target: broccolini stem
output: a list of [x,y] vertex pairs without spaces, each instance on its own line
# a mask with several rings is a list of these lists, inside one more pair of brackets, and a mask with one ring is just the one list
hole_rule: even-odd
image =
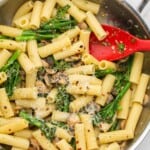
[[30,124],[39,128],[46,137],[47,139],[52,140],[54,138],[56,130],[56,127],[49,127],[44,120],[43,120],[36,118],[29,114],[23,111],[22,110],[19,114],[19,116],[23,118],[29,122],[29,124]]
[[2,35],[0,35],[0,39],[8,39],[9,37]]
[[56,17],[55,17],[51,19],[47,22],[41,25],[39,29],[35,30],[27,30],[23,31],[22,35],[16,37],[17,42],[18,41],[22,41],[33,40],[33,39],[38,40],[50,40],[57,37],[57,36],[66,31],[70,29],[74,28],[77,23],[74,19],[70,18],[71,19],[67,19],[66,20],[65,15],[67,12],[70,6],[67,5],[59,9],[57,14]]
[[17,36],[16,39],[18,41],[22,41],[35,40],[43,40],[56,38],[58,35],[59,34],[36,34],[34,35],[25,35]]
[[108,69],[104,70],[96,70],[95,72],[95,76],[98,78],[102,78],[109,74],[112,74],[116,72],[114,69]]
[[21,52],[18,50],[14,52],[14,53],[9,59],[6,65],[1,68],[0,71],[4,71],[4,72],[16,61],[19,56]]
[[114,116],[119,107],[119,103],[127,91],[130,87],[131,83],[129,82],[127,82],[122,90],[114,100],[103,108],[96,114],[93,116],[93,125],[97,126],[99,125],[101,121],[108,122],[108,123],[112,122]]
[[22,36],[18,36],[14,39],[16,39],[16,41],[25,41],[32,40],[36,39],[36,37],[31,35],[32,36],[26,36],[28,35],[24,36],[26,35],[20,35]]
[[19,65],[18,61],[15,61],[7,70],[6,72],[8,77],[8,78],[5,84],[4,85],[6,89],[6,91],[8,95],[8,96],[12,96],[14,89],[19,82],[20,80],[20,63]]

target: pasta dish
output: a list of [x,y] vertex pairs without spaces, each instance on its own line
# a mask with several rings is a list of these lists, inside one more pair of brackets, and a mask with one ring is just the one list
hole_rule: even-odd
[[[100,10],[100,5],[88,0],[47,0],[43,1],[37,0],[33,2],[29,0],[19,7],[14,16],[10,26],[4,25],[0,25],[0,116],[0,149],[23,150],[125,150],[125,146],[128,140],[134,139],[136,127],[144,106],[148,100],[147,88],[149,80],[149,75],[142,72],[144,58],[144,54],[140,52],[118,61],[98,60],[90,54],[89,47],[89,40],[92,31],[100,42],[110,35],[104,29],[96,16]],[[122,47],[120,47],[120,52],[122,52]]]

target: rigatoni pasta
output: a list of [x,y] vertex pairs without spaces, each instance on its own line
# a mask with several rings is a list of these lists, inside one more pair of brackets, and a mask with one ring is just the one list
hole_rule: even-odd
[[37,75],[37,70],[35,69],[34,71],[30,73],[26,73],[26,76],[25,80],[26,88],[36,87],[35,86]]
[[102,84],[102,88],[101,95],[100,96],[96,98],[96,103],[103,105],[101,106],[105,105],[106,101],[107,101],[108,97],[111,92],[113,88],[114,82],[115,84],[116,77],[112,75],[109,74],[106,76],[105,77],[103,80]]
[[84,124],[83,123],[81,124],[76,124],[75,127],[75,136],[77,144],[76,145],[77,149],[81,148],[82,150],[86,150],[86,144],[85,133]]
[[132,67],[130,77],[130,81],[133,83],[138,84],[140,77],[142,69],[144,58],[144,54],[139,52],[135,53]]
[[15,90],[12,96],[12,99],[36,99],[37,97],[37,91],[36,87],[32,87],[34,88],[19,88]]
[[69,108],[70,106],[70,111],[73,112],[77,112],[82,108],[92,101],[93,99],[93,97],[91,96],[83,96],[79,97],[72,102],[70,103]]
[[19,50],[23,52],[25,52],[26,48],[26,42],[18,42],[13,40],[5,39],[0,39],[0,48],[5,49],[11,50],[12,51]]
[[31,15],[31,13],[29,13],[25,15],[18,18],[19,19],[14,20],[14,25],[19,28],[24,29],[29,29],[30,27],[29,26]]
[[96,138],[92,124],[91,120],[89,115],[83,114],[81,114],[80,116],[81,118],[82,123],[83,121],[84,126],[85,130],[84,128],[85,132],[85,136],[87,144],[87,149],[92,150],[93,149],[97,149],[98,147],[97,141]]
[[82,41],[79,41],[75,43],[70,47],[62,51],[58,52],[53,55],[56,60],[64,59],[71,56],[82,53],[83,51],[84,53],[85,48],[84,50],[84,45]]
[[70,114],[66,112],[54,111],[53,110],[52,116],[52,120],[63,122],[67,122],[67,120]]
[[67,140],[60,140],[60,141],[56,143],[56,146],[61,150],[73,150],[73,149],[70,144],[65,141]]
[[122,99],[120,103],[121,110],[120,108],[120,110],[118,110],[117,118],[123,119],[127,119],[129,111],[130,104],[131,100],[131,90],[128,90]]
[[67,0],[56,0],[59,5],[63,7],[63,6],[67,5],[71,6],[70,7],[68,11],[78,22],[82,22],[86,17],[86,14],[80,10],[79,9],[79,8],[74,5],[71,1]]
[[38,68],[42,67],[42,63],[40,57],[38,53],[38,49],[37,42],[36,40],[30,40],[29,42],[28,40],[27,46],[27,50],[29,58],[32,62],[36,68]]
[[14,116],[14,112],[8,97],[6,91],[6,89],[4,88],[0,88],[0,98],[1,96],[0,105],[0,110],[1,110],[3,115],[4,115],[5,118],[9,118],[13,116]]
[[19,7],[12,21],[13,27],[4,25],[0,25],[0,115],[0,145],[9,145],[10,149],[15,150],[24,150],[31,149],[52,150],[119,150],[124,142],[134,138],[139,119],[145,104],[144,99],[148,99],[147,89],[148,90],[149,75],[142,72],[144,54],[140,52],[134,53],[134,57],[130,56],[126,58],[114,62],[106,60],[99,61],[91,54],[90,47],[92,35],[93,33],[99,41],[110,35],[103,28],[95,15],[99,13],[100,4],[88,0],[37,0],[33,1],[27,1]]
[[99,134],[99,140],[100,144],[104,144],[114,142],[123,141],[131,139],[134,137],[133,133],[127,130],[118,130],[116,131],[115,131],[104,133]]
[[0,32],[1,34],[6,36],[13,37],[20,36],[22,34],[22,30],[17,28],[11,27],[4,25],[0,25]]
[[34,137],[39,143],[42,148],[46,150],[57,150],[53,144],[43,136],[40,130],[36,130],[38,131],[34,131],[32,134]]
[[52,15],[52,13],[56,3],[56,0],[46,0],[43,5],[43,6],[40,17],[42,18],[40,19],[44,22],[49,20],[49,19]]
[[99,62],[99,69],[102,70],[111,69],[116,70],[117,68],[116,64],[112,62],[104,60],[103,60]]
[[96,36],[99,40],[103,40],[107,35],[106,31],[102,28],[102,25],[101,27],[95,16],[94,16],[90,11],[86,13],[87,17],[86,16],[86,21],[87,23],[95,34]]
[[91,32],[86,30],[81,30],[80,33],[80,39],[84,44],[85,48],[85,52],[89,53],[89,40]]
[[99,11],[100,5],[87,0],[73,0],[73,3],[79,7],[81,9],[85,10],[86,11],[90,11],[95,14],[97,14]]
[[25,15],[32,10],[34,3],[32,1],[28,1],[25,3],[18,9],[13,18],[13,22],[17,19],[24,15]]
[[0,57],[1,59],[0,64],[0,68],[4,66],[8,60],[10,58],[11,54],[8,50],[4,49],[0,51]]
[[80,74],[87,75],[91,75],[95,73],[95,66],[93,65],[81,65],[83,66],[73,67],[75,68],[70,68],[65,71],[67,74]]
[[6,81],[7,80],[7,76],[5,72],[0,72],[0,85]]
[[[76,36],[80,33],[80,29],[77,25],[76,27],[65,32],[56,38],[53,39],[53,41],[56,41],[63,38],[68,37],[72,40],[73,38],[78,37]],[[81,39],[81,41],[82,41],[82,40]]]
[[8,145],[13,146],[24,149],[28,149],[29,147],[29,140],[24,138],[17,137],[12,135],[2,134],[0,134],[0,143]]
[[22,130],[28,127],[28,122],[26,120],[18,118],[14,119],[13,120],[8,122],[9,123],[1,126],[0,127],[0,133],[7,134],[11,134],[18,131]]
[[141,74],[140,78],[139,83],[137,86],[137,88],[135,92],[133,97],[132,102],[137,102],[141,104],[143,104],[143,102],[145,94],[149,79],[149,75],[145,74]]
[[30,26],[32,29],[36,29],[40,27],[40,17],[43,5],[44,4],[40,1],[36,1],[33,6],[33,9],[30,20]]
[[14,133],[15,136],[24,138],[28,139],[32,137],[32,131],[27,129],[23,129],[25,130],[18,131]]
[[24,70],[27,74],[30,73],[31,73],[35,71],[35,66],[34,65],[25,53],[24,53],[20,54],[20,56],[18,58],[18,60],[20,64]]
[[134,103],[131,109],[131,111],[128,117],[125,128],[126,130],[130,131],[134,134],[136,126],[141,114],[143,108],[141,104],[135,103]]
[[64,38],[57,41],[54,41],[54,42],[42,47],[38,48],[39,55],[43,58],[44,58],[57,52],[63,49],[63,48],[71,45],[71,42],[69,38]]

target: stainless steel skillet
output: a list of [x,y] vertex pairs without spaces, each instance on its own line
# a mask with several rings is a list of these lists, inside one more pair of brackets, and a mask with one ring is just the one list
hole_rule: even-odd
[[[140,17],[125,1],[121,0],[92,0],[101,4],[101,7],[100,12],[97,17],[99,18],[100,22],[114,25],[124,29],[127,30],[133,34],[137,36],[145,39],[148,38],[150,39],[150,32],[145,24]],[[135,135],[135,139],[129,142],[126,149],[128,149],[135,150],[136,148],[139,144],[144,138],[146,134],[150,131],[150,103],[148,103],[144,108],[141,118],[137,127]],[[9,25],[14,14],[16,10],[25,0],[6,0],[6,3],[2,6],[0,6],[0,24],[7,24]],[[143,72],[150,74],[150,53],[145,53],[145,58]],[[148,91],[149,97],[150,95],[150,88]],[[144,150],[144,147],[143,149],[140,150]]]

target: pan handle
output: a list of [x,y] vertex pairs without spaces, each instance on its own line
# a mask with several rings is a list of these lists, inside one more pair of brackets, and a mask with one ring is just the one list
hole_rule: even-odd
[[139,7],[138,9],[141,13],[142,11],[150,0],[143,0],[143,1]]

